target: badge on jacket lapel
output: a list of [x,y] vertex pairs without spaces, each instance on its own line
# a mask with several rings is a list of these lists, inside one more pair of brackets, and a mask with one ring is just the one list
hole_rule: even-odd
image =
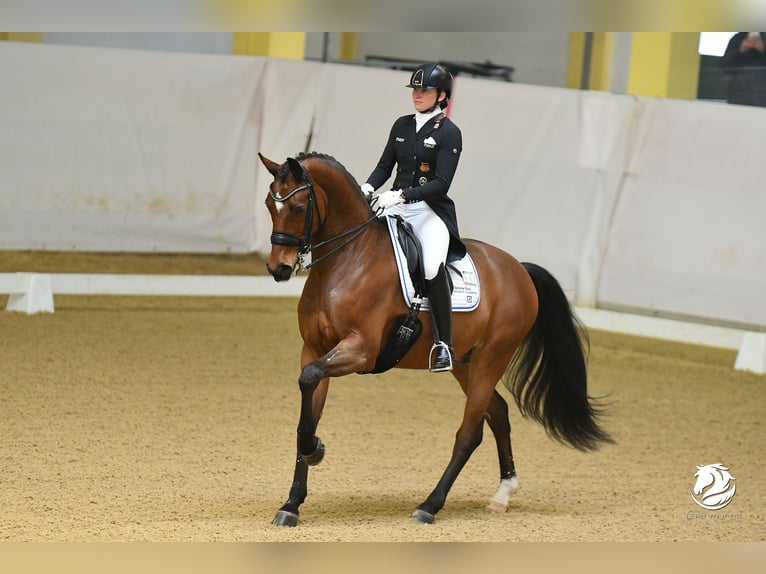
[[426,177],[425,176],[421,176],[418,181],[419,185],[425,185],[428,181]]
[[422,162],[419,167],[419,170],[422,172],[426,173],[430,171],[430,164],[425,162]]
[[433,138],[429,136],[429,137],[425,139],[423,143],[425,148],[433,148],[435,147],[437,143]]

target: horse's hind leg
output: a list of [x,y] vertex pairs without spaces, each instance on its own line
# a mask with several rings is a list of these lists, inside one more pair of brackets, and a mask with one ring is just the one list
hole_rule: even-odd
[[483,433],[483,422],[480,415],[479,417],[470,417],[468,421],[464,420],[456,435],[452,456],[449,463],[437,485],[425,501],[416,507],[411,516],[414,521],[425,524],[433,523],[436,513],[443,508],[448,493],[457,477],[469,459],[471,455],[481,442]]
[[425,501],[416,508],[411,517],[414,521],[422,523],[432,523],[435,515],[444,505],[448,493],[454,482],[474,451],[482,441],[484,417],[493,398],[494,386],[500,375],[495,378],[495,373],[480,362],[476,365],[478,352],[473,355],[471,365],[457,364],[452,374],[457,378],[466,395],[466,403],[462,422],[456,434],[452,455],[447,467],[437,485]]
[[510,439],[510,426],[507,404],[494,388],[503,374],[518,342],[506,340],[497,340],[486,344],[472,353],[470,363],[457,363],[453,372],[466,396],[463,420],[456,435],[452,456],[448,465],[436,487],[425,501],[416,508],[412,515],[413,520],[423,523],[432,523],[435,515],[443,506],[450,488],[473,452],[481,444],[484,419],[488,423],[494,435],[498,451],[501,475],[501,486],[495,496],[501,504],[507,504],[507,496],[517,486]]
[[[497,491],[488,504],[488,509],[494,512],[503,513],[507,511],[509,497],[518,489],[518,481],[516,475],[511,442],[511,429],[508,405],[501,395],[495,390],[485,413],[484,417],[492,432],[496,443],[500,472],[500,483]],[[456,369],[454,373],[463,390],[467,393],[469,378],[469,372]]]
[[511,428],[507,403],[495,389],[492,399],[484,417],[492,431],[496,442],[500,469],[500,486],[488,505],[488,509],[495,512],[503,513],[507,510],[509,497],[518,489],[518,481],[516,476],[511,443]]

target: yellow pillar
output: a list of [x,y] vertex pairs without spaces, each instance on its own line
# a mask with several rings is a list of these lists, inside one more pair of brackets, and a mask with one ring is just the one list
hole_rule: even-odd
[[239,55],[250,55],[299,60],[304,59],[306,42],[306,32],[234,32],[233,37],[233,53]]
[[590,89],[602,91],[610,91],[612,76],[612,58],[613,52],[614,34],[609,32],[594,33],[593,41],[590,76]]
[[41,43],[43,40],[43,32],[0,32],[0,40],[20,42],[32,42]]
[[344,60],[356,60],[357,42],[357,33],[353,32],[342,32],[340,36],[339,59]]
[[633,95],[687,99],[696,99],[698,87],[700,60],[698,52],[699,32],[633,32],[632,39],[629,76],[627,92]]
[[589,53],[586,59],[586,33],[580,32],[570,34],[569,62],[568,66],[567,87],[574,89],[580,89],[583,85],[583,74],[587,72],[587,77],[585,83],[590,90],[609,91],[610,89],[612,72],[613,32],[597,32],[591,33],[591,43],[588,48]]

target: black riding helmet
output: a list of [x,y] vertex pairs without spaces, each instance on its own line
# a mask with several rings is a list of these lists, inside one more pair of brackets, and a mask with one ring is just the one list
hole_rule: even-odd
[[421,65],[412,73],[409,84],[405,87],[412,88],[434,88],[440,91],[444,91],[446,95],[445,99],[439,103],[440,107],[445,108],[451,95],[453,83],[453,78],[447,68],[439,64],[433,63]]

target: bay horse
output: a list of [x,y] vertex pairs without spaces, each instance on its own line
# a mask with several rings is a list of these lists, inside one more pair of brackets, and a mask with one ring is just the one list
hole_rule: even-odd
[[[301,372],[298,381],[301,397],[294,476],[288,499],[271,522],[278,526],[297,527],[300,507],[307,495],[308,467],[321,463],[326,447],[315,433],[324,407],[331,378],[372,371],[397,316],[407,312],[387,227],[374,213],[353,176],[333,157],[313,152],[292,157],[279,164],[259,154],[259,158],[273,178],[265,201],[273,226],[267,268],[276,281],[288,281],[302,264],[304,256],[311,252],[310,269],[298,305],[298,324],[303,343],[300,355]],[[508,405],[495,388],[500,379],[508,387],[522,415],[542,424],[551,437],[584,451],[613,440],[597,421],[602,407],[587,393],[585,345],[587,337],[557,280],[541,266],[519,262],[503,250],[480,241],[464,239],[477,270],[481,289],[480,303],[474,311],[454,313],[453,341],[456,360],[452,372],[466,396],[463,418],[457,430],[452,456],[435,488],[410,516],[417,523],[432,523],[460,472],[482,440],[484,420],[494,434],[500,466],[500,484],[489,509],[506,512],[509,497],[518,486],[511,447]],[[431,338],[430,321],[424,320],[423,333],[396,367],[427,370]]]

